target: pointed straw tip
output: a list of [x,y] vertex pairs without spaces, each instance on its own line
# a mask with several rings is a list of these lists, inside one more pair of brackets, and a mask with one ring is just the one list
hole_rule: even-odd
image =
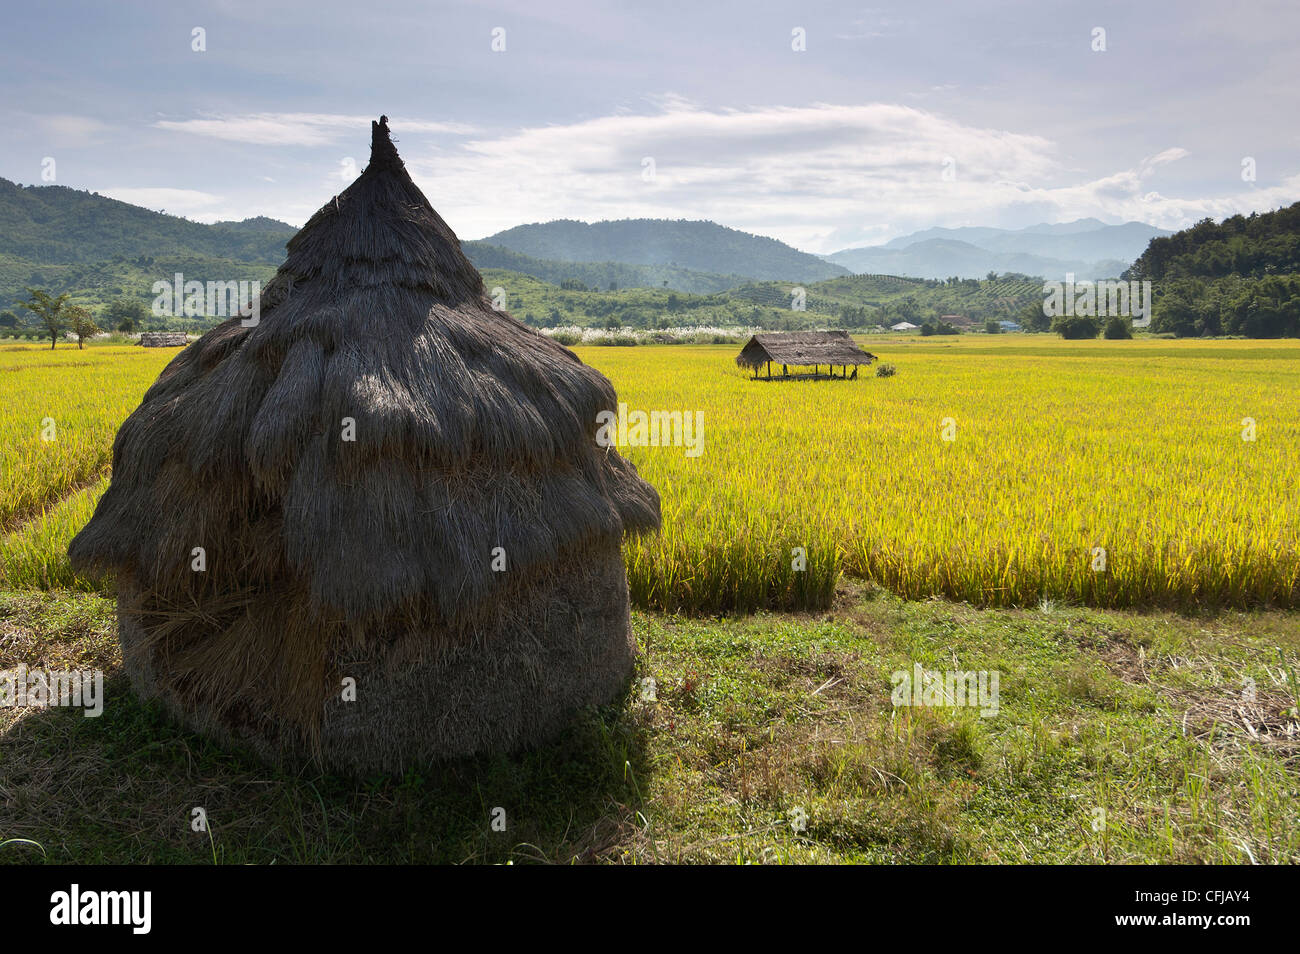
[[370,165],[400,164],[400,160],[391,139],[386,115],[381,115],[378,121],[372,123],[372,140]]

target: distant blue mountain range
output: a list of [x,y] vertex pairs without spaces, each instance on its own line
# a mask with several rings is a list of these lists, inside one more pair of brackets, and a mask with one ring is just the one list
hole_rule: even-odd
[[1173,233],[1137,221],[1113,226],[1091,217],[1066,223],[1036,225],[1016,230],[987,227],[931,228],[894,239],[880,246],[846,249],[823,257],[856,273],[889,274],[921,278],[982,278],[989,272],[1014,272],[1054,279],[1072,271],[1080,279],[1115,277],[1145,250],[1151,239]]

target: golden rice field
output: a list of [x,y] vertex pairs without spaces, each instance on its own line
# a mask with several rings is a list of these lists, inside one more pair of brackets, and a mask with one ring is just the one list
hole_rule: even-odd
[[128,415],[174,352],[134,347],[100,347],[82,350],[66,346],[54,350],[39,346],[14,344],[0,347],[0,504],[0,528],[8,529],[69,492],[109,472],[113,437],[122,420]]
[[[630,408],[702,410],[704,417],[704,452],[692,460],[677,448],[629,447],[626,452],[664,497],[664,533],[628,547],[629,578],[641,605],[703,609],[802,604],[830,597],[836,567],[910,597],[940,595],[981,604],[1032,604],[1048,599],[1103,605],[1300,604],[1300,341],[1068,341],[1046,336],[965,336],[958,338],[872,338],[865,346],[899,368],[896,377],[814,382],[753,381],[732,363],[736,347],[584,349],[581,356],[611,377]],[[806,547],[809,563],[803,574],[790,571],[792,547]],[[1243,418],[1255,421],[1255,441],[1243,440]],[[1105,570],[1095,571],[1096,549],[1105,549]]]
[[[755,382],[734,365],[735,345],[578,348],[581,357],[608,375],[631,410],[700,412],[704,423],[702,453],[691,458],[681,446],[622,447],[663,496],[664,532],[628,543],[629,584],[638,605],[696,611],[825,605],[841,572],[868,579],[908,597],[939,595],[981,604],[1034,604],[1044,599],[1108,606],[1300,605],[1300,341],[1067,341],[1045,336],[964,336],[956,338],[870,338],[868,348],[899,368],[895,377],[827,382]],[[1,350],[0,511],[8,532],[0,541],[0,586],[105,586],[70,574],[62,549],[92,511],[109,463],[112,434],[174,351],[108,347],[49,350],[20,345]],[[41,440],[42,420],[56,422],[57,440]],[[1254,421],[1254,440],[1242,440],[1246,417]]]

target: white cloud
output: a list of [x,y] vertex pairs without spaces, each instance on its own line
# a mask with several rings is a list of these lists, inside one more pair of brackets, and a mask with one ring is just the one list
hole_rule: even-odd
[[[345,138],[355,138],[369,129],[369,123],[376,117],[314,113],[265,113],[230,115],[217,114],[201,118],[181,120],[159,120],[153,124],[158,128],[232,141],[262,145],[323,146]],[[400,124],[405,133],[468,135],[476,128],[462,123],[390,119],[390,125]]]
[[[671,98],[653,115],[611,115],[572,124],[527,128],[492,139],[475,139],[427,157],[406,154],[407,164],[445,216],[466,235],[485,234],[523,222],[554,218],[699,217],[804,242],[858,219],[866,231],[882,213],[894,217],[901,208],[921,215],[952,200],[955,189],[985,187],[1000,181],[1039,179],[1057,170],[1052,144],[1041,137],[969,126],[913,108],[888,104],[838,105],[711,111]],[[944,162],[950,156],[956,161],[958,183],[942,181]],[[644,158],[656,163],[653,182],[642,178]]]
[[[1272,208],[1300,197],[1300,176],[1272,188],[1243,187],[1239,192],[1213,198],[1169,199],[1149,187],[1162,168],[1189,155],[1187,149],[1172,147],[1138,161],[1135,166],[1081,184],[1048,139],[1035,135],[967,125],[921,109],[885,104],[705,110],[678,97],[664,97],[657,113],[611,115],[569,124],[525,128],[493,138],[477,138],[424,155],[406,153],[407,166],[448,221],[464,236],[483,236],[517,224],[563,217],[589,220],[630,217],[702,218],[781,239],[812,251],[827,252],[934,225],[1017,225],[1094,216],[1107,220],[1140,220],[1175,229],[1205,217]],[[644,158],[654,158],[654,181],[642,178]],[[956,176],[949,182],[942,175],[946,158],[953,159]]]
[[1189,151],[1180,147],[1173,147],[1164,150],[1157,154],[1143,159],[1138,168],[1140,176],[1145,177],[1154,172],[1159,166],[1179,160],[1190,155]]
[[[891,104],[784,106],[726,110],[706,109],[671,93],[657,98],[650,113],[621,112],[567,124],[538,125],[427,146],[408,140],[401,149],[408,168],[447,221],[463,237],[480,237],[521,223],[563,218],[588,220],[643,217],[704,219],[774,237],[811,251],[829,252],[936,225],[1023,225],[1088,217],[1112,221],[1138,220],[1177,229],[1203,218],[1274,208],[1300,198],[1300,174],[1268,187],[1238,182],[1234,191],[1188,198],[1168,195],[1157,188],[1172,163],[1186,161],[1192,153],[1177,145],[1132,160],[1133,166],[1084,180],[1053,141],[1038,135],[965,124],[926,110]],[[236,201],[203,192],[157,189],[110,191],[118,197],[203,221],[265,214],[300,224],[340,186],[325,172],[298,179],[271,199]],[[188,121],[170,126],[241,141],[285,145],[353,137],[366,117],[262,113]],[[394,136],[468,128],[454,124],[407,122],[391,119]],[[645,158],[654,159],[654,180],[642,178]],[[956,178],[944,179],[944,161],[951,156]]]

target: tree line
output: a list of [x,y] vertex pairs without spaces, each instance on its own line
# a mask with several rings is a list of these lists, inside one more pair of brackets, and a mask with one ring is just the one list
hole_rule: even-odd
[[1187,336],[1230,335],[1264,338],[1300,336],[1300,202],[1272,212],[1230,216],[1218,224],[1208,218],[1171,236],[1155,238],[1123,277],[1152,281],[1155,292],[1151,328],[1153,332]]
[[23,323],[13,311],[0,312],[0,334],[9,333],[16,335],[33,328],[43,337],[48,336],[53,350],[61,337],[70,332],[77,338],[79,348],[83,348],[85,340],[106,330],[100,321],[110,330],[128,333],[136,331],[149,316],[149,309],[139,300],[120,298],[101,309],[98,321],[90,308],[72,303],[70,293],[55,295],[43,288],[28,287],[26,297],[15,303],[15,307],[31,314],[30,323]]

